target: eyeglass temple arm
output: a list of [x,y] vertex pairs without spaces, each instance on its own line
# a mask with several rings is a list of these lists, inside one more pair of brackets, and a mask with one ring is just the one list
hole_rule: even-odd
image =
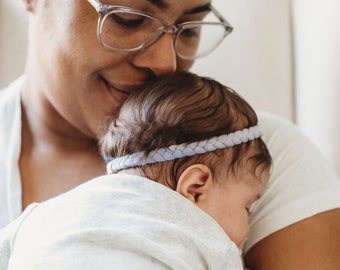
[[232,29],[233,27],[231,25],[222,15],[214,6],[210,5],[210,8],[211,10],[219,20],[227,26],[227,27]]
[[100,7],[102,4],[102,3],[97,0],[86,0],[98,11]]

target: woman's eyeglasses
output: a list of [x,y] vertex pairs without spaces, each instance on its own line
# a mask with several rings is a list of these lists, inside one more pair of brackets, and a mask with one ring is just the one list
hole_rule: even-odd
[[201,21],[184,22],[174,25],[169,24],[157,16],[138,10],[123,6],[116,6],[103,4],[98,0],[87,0],[96,10],[99,16],[98,20],[97,35],[99,41],[105,49],[112,51],[123,53],[135,53],[144,49],[150,46],[158,40],[164,34],[174,34],[174,48],[177,55],[181,58],[191,60],[207,55],[213,51],[233,29],[217,10],[210,6],[210,11],[206,17]]

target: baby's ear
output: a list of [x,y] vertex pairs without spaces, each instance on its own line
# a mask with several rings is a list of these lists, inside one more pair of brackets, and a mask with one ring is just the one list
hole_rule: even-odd
[[209,189],[213,183],[212,173],[209,167],[205,165],[201,164],[194,164],[185,169],[181,174],[177,182],[177,186],[176,191],[194,203],[197,203],[199,199],[204,198],[207,194]]

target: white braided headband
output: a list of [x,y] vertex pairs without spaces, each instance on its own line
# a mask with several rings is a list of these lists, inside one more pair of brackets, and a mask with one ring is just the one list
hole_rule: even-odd
[[146,157],[144,151],[116,158],[106,156],[105,158],[108,163],[106,169],[109,174],[117,172],[121,170],[137,166],[172,160],[184,157],[192,156],[197,154],[201,154],[219,149],[230,147],[256,139],[262,136],[262,133],[258,125],[252,127],[236,131],[231,133],[213,137],[209,139],[191,143],[184,143],[177,145],[172,145],[168,147],[153,150]]

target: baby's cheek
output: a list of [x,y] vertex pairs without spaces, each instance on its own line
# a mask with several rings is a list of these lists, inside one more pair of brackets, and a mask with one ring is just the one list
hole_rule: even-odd
[[237,238],[238,239],[233,241],[235,242],[237,246],[241,246],[247,238],[249,233],[249,226],[248,219],[248,215],[246,215],[246,219],[245,217],[240,225],[236,227],[235,235],[235,239]]

